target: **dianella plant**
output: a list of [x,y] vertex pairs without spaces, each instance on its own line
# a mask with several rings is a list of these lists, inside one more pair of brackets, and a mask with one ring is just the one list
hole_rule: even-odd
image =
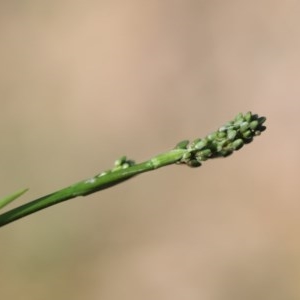
[[[253,141],[254,137],[260,135],[266,128],[264,125],[266,118],[248,112],[244,114],[240,113],[233,120],[228,122],[217,130],[203,138],[198,138],[192,141],[185,140],[180,142],[172,149],[141,163],[138,163],[124,156],[115,161],[114,166],[110,169],[88,179],[83,180],[67,187],[15,208],[0,215],[0,226],[3,226],[14,221],[48,207],[79,196],[86,196],[115,185],[127,180],[137,175],[160,168],[165,166],[174,164],[179,165],[186,165],[193,168],[200,167],[205,160],[221,157],[226,157],[230,155],[235,151],[240,149],[245,145]],[[0,209],[16,199],[27,191],[27,189],[23,189],[8,196],[0,200]]]

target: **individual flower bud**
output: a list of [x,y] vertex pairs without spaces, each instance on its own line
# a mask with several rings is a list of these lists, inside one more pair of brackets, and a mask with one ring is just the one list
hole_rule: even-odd
[[266,120],[266,117],[260,117],[256,120],[258,120],[259,124],[263,124]]
[[217,134],[217,137],[220,139],[224,139],[222,138],[226,137],[226,132],[222,131],[220,133],[220,130]]
[[244,132],[249,128],[250,124],[247,122],[243,122],[240,126],[240,131],[243,133]]
[[252,133],[251,130],[248,130],[242,133],[242,135],[243,137],[247,139],[247,138],[251,138],[252,137]]
[[266,130],[266,126],[262,125],[259,126],[259,131],[262,132],[265,130]]
[[200,150],[207,146],[208,142],[206,139],[200,139],[200,141],[199,141],[195,144],[194,149],[199,150]]
[[217,151],[218,151],[225,147],[229,142],[225,137],[224,139],[216,141],[215,144]]
[[192,155],[190,152],[185,152],[182,157],[182,161],[187,162],[189,159],[190,161],[190,159]]
[[188,146],[189,142],[188,140],[184,140],[180,142],[175,146],[175,149],[187,149],[187,144]]
[[237,134],[237,131],[235,130],[228,130],[227,134],[227,138],[232,141],[233,140],[234,140]]
[[228,130],[228,126],[229,127],[232,125],[225,124],[225,125],[220,127],[218,131],[220,132],[227,131]]
[[216,143],[216,152],[218,152],[218,153],[222,151],[223,149],[224,148],[222,143],[218,143],[217,145]]
[[243,115],[244,114],[240,113],[235,117],[234,122],[234,123],[240,121],[244,119]]
[[131,165],[127,162],[125,163],[124,163],[121,165],[122,169],[125,169],[129,167]]
[[252,117],[252,113],[250,112],[248,112],[244,115],[244,119],[246,122],[250,122]]
[[197,167],[201,166],[201,162],[195,159],[191,159],[193,160],[189,160],[187,163],[187,165],[194,168]]
[[197,160],[200,161],[204,161],[211,157],[212,153],[213,152],[209,149],[204,149],[204,150],[197,152],[196,155],[195,154]]
[[121,157],[114,162],[115,167],[118,167],[125,163],[127,158],[125,157],[127,156],[123,156]]
[[233,126],[234,129],[239,130],[242,123],[243,124],[245,121],[242,119],[241,119],[237,121],[236,120]]
[[198,138],[196,139],[189,144],[187,148],[187,149],[191,150],[195,149],[195,145],[202,140],[200,139],[202,138]]
[[216,156],[217,157],[226,157],[232,154],[233,152],[233,150],[229,148],[223,148],[222,150],[218,151],[218,152]]
[[215,140],[217,136],[217,132],[214,132],[210,134],[207,136],[207,138],[210,142],[211,141]]
[[236,150],[238,150],[243,147],[244,143],[242,139],[238,139],[234,141],[233,141],[232,145],[231,143],[233,149]]
[[253,131],[254,130],[258,127],[259,123],[259,121],[257,120],[255,120],[250,123],[250,127]]

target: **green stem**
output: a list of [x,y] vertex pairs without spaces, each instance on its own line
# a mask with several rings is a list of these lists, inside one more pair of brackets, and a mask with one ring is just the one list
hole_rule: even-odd
[[42,197],[0,215],[0,226],[2,226],[33,213],[48,207],[79,196],[84,196],[105,189],[122,182],[136,175],[153,170],[157,168],[165,166],[169,164],[174,164],[181,157],[184,150],[172,150],[164,155],[160,155],[150,160],[142,163],[136,164],[126,168],[123,168],[113,171],[104,172],[89,179],[81,181],[68,187],[64,188],[53,193]]
[[265,130],[265,126],[261,125],[265,122],[265,117],[259,117],[248,112],[244,115],[240,114],[233,120],[221,127],[215,132],[202,139],[197,139],[190,143],[187,141],[180,142],[175,148],[167,152],[158,155],[147,161],[137,164],[131,160],[127,160],[125,156],[115,162],[115,166],[110,170],[101,173],[89,179],[81,181],[72,185],[13,209],[0,215],[0,227],[43,209],[67,200],[80,196],[84,196],[110,187],[120,183],[139,174],[172,164],[186,164],[192,167],[199,167],[203,161],[212,158],[221,157],[225,157],[231,154],[236,150],[240,149],[243,145],[251,142],[254,136],[258,135]]

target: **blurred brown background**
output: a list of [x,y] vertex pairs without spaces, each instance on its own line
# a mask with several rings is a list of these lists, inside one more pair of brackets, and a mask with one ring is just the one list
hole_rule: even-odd
[[24,203],[112,167],[114,160],[125,154],[139,162],[171,148],[180,140],[200,137],[212,131],[240,112],[252,111],[267,116],[268,130],[253,143],[231,157],[205,163],[199,170],[173,166],[140,176],[114,188],[83,198],[79,198],[45,210],[0,229],[0,299],[86,299],[129,300],[142,299],[171,300],[300,299],[300,257],[299,137],[300,89],[300,1],[172,1],[168,0],[140,1],[5,1],[0,2],[0,103],[1,157],[0,161],[1,197],[27,186],[31,189],[18,203]]

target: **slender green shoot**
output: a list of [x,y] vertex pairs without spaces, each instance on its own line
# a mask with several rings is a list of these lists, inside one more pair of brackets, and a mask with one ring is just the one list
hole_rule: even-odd
[[13,201],[18,198],[26,192],[29,190],[27,188],[16,192],[1,199],[0,200],[0,209],[1,209],[5,206],[7,205]]
[[231,121],[227,123],[214,132],[201,139],[199,138],[191,142],[186,140],[179,143],[169,151],[158,155],[142,163],[136,163],[132,160],[122,157],[116,161],[114,167],[93,177],[79,182],[16,208],[13,209],[0,215],[0,227],[43,209],[67,200],[80,196],[85,196],[118,184],[133,177],[142,173],[157,169],[172,164],[185,164],[191,167],[197,167],[201,166],[202,162],[212,158],[227,157],[244,146],[252,141],[255,136],[260,135],[266,128],[263,124],[266,118],[249,112],[245,114],[239,114]]

